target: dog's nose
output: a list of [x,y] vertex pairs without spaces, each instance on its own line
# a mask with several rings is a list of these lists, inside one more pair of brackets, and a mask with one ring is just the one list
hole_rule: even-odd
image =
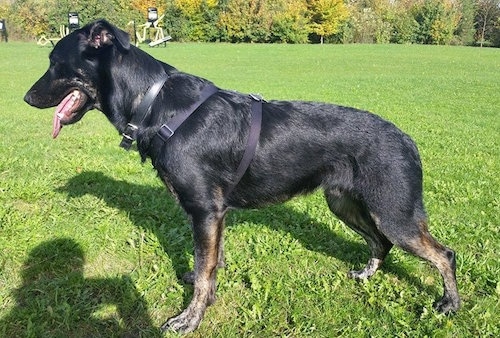
[[32,97],[31,92],[27,92],[24,97],[24,101],[29,104],[32,105]]
[[37,108],[46,108],[44,105],[37,100],[38,96],[33,92],[35,91],[31,90],[27,92],[24,97],[24,101],[30,105]]

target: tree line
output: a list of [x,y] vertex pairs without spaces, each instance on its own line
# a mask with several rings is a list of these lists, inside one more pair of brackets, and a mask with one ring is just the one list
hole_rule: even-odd
[[144,23],[147,7],[156,7],[163,16],[162,22],[166,32],[178,41],[281,43],[409,43],[429,44],[486,45],[500,47],[500,0],[127,0],[0,0],[0,18],[6,18],[9,25],[11,38],[24,38],[58,33],[61,24],[66,24],[68,11],[78,11],[82,24],[97,18],[105,18],[132,32],[130,22]]

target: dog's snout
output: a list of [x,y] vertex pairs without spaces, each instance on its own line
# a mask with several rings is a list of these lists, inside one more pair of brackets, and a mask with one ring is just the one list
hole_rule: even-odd
[[38,92],[32,88],[25,94],[24,99],[24,101],[31,106],[42,109],[50,107],[55,105],[51,104],[48,100],[43,100]]
[[23,100],[31,106],[38,108],[45,108],[43,104],[37,100],[37,96],[31,88],[25,95]]
[[30,105],[33,105],[32,101],[33,103],[32,95],[31,91],[29,91],[25,94],[24,99],[24,101]]

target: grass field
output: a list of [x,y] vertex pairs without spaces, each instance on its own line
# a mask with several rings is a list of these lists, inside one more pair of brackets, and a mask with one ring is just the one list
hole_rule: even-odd
[[[347,277],[348,270],[361,268],[369,257],[364,241],[330,214],[320,192],[259,211],[236,211],[228,214],[226,236],[227,267],[218,274],[218,302],[208,310],[200,328],[191,337],[500,337],[500,306],[500,50],[456,47],[385,45],[269,45],[169,44],[167,48],[145,49],[151,54],[185,71],[211,79],[220,87],[262,94],[265,98],[319,100],[370,110],[390,120],[415,139],[422,155],[425,177],[424,188],[431,233],[458,253],[457,275],[464,308],[452,317],[436,314],[431,305],[442,293],[440,276],[429,264],[394,248],[380,271],[367,282],[357,283]],[[98,111],[90,112],[80,123],[63,129],[57,141],[50,138],[52,110],[38,111],[23,102],[24,93],[46,69],[49,50],[29,43],[0,43],[0,337],[160,337],[158,329],[165,319],[178,313],[189,301],[193,290],[178,278],[193,265],[191,237],[186,218],[156,177],[149,163],[142,165],[137,154],[119,149],[120,136]]]

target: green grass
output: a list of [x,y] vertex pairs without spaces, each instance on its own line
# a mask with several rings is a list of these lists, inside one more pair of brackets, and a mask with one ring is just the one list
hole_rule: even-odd
[[[319,100],[370,110],[396,123],[416,140],[421,152],[425,173],[424,187],[431,232],[458,253],[457,275],[464,308],[453,317],[436,314],[431,303],[442,294],[441,279],[431,265],[394,248],[382,268],[371,280],[359,284],[346,277],[347,270],[361,268],[369,257],[363,240],[330,214],[320,192],[259,211],[235,211],[228,216],[226,235],[227,268],[218,273],[218,302],[208,310],[200,328],[192,337],[337,337],[500,337],[499,319],[500,297],[500,179],[500,94],[500,50],[456,47],[381,45],[270,45],[170,44],[167,48],[145,49],[153,55],[181,69],[211,79],[220,87],[263,94],[265,98]],[[78,337],[159,336],[158,328],[167,317],[177,314],[189,301],[193,290],[178,280],[193,264],[191,237],[186,218],[157,178],[149,163],[142,166],[136,153],[121,151],[118,134],[99,112],[90,112],[80,123],[63,129],[57,141],[50,138],[52,110],[38,111],[21,101],[27,89],[47,69],[49,48],[16,42],[0,45],[0,337]]]

